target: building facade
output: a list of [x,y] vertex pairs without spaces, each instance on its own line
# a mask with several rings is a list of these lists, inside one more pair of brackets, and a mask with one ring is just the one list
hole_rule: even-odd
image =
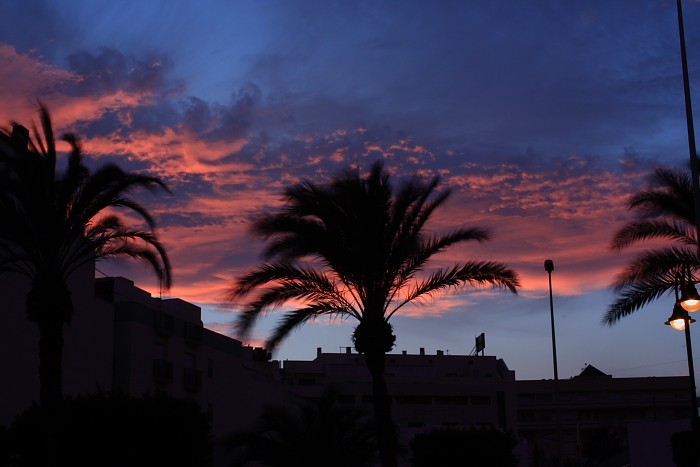
[[133,281],[120,277],[96,279],[96,296],[112,305],[114,317],[113,389],[136,396],[161,391],[175,397],[195,399],[209,416],[215,436],[224,436],[232,431],[245,428],[254,421],[265,404],[283,401],[286,391],[282,388],[277,362],[269,362],[265,350],[243,346],[241,342],[203,327],[200,307],[179,299],[159,299],[134,286]]
[[[297,397],[318,398],[329,385],[337,387],[341,403],[363,407],[370,414],[372,410],[372,382],[363,357],[347,348],[345,352],[325,353],[319,348],[315,360],[271,362],[264,350],[247,347],[238,341],[203,327],[200,308],[183,300],[155,298],[123,277],[95,278],[92,267],[77,271],[70,284],[76,311],[73,321],[66,326],[63,359],[63,391],[69,395],[87,394],[102,390],[117,390],[135,396],[162,391],[173,396],[194,399],[211,420],[215,438],[251,426],[266,404],[284,404]],[[635,467],[670,465],[670,434],[689,427],[689,377],[612,378],[589,365],[572,379],[519,381],[502,360],[492,356],[449,355],[441,350],[429,355],[421,349],[418,354],[387,354],[386,380],[392,403],[392,412],[405,446],[416,434],[438,428],[491,427],[515,433],[523,442],[521,466],[550,466],[557,458],[572,465],[581,465],[589,459],[599,459],[596,465],[618,467],[633,460]],[[37,325],[27,320],[24,304],[29,282],[21,276],[0,274],[0,370],[4,376],[0,389],[0,425],[6,425],[39,398]]]
[[559,458],[561,465],[586,465],[592,462],[596,465],[616,467],[630,463],[634,453],[650,443],[658,443],[651,453],[635,460],[634,467],[654,467],[673,466],[670,445],[670,434],[690,428],[689,377],[654,377],[614,378],[587,364],[578,376],[562,380],[516,380],[517,398],[517,423],[519,436],[527,441],[531,465],[553,466]]
[[[160,299],[137,287],[128,279],[117,277],[95,279],[92,271],[82,270],[72,277],[71,290],[76,312],[72,321],[64,327],[63,378],[63,392],[67,395],[91,394],[101,390],[115,390],[134,396],[164,392],[172,396],[196,400],[210,419],[214,436],[221,437],[233,431],[246,428],[254,421],[265,404],[285,401],[287,391],[282,388],[278,363],[268,361],[266,351],[245,346],[241,342],[203,327],[199,307],[179,299]],[[35,324],[27,320],[23,304],[30,285],[23,277],[3,275],[0,285],[3,301],[0,317],[0,367],[6,376],[0,386],[0,425],[8,426],[17,415],[39,401],[38,354],[38,330]]]
[[[421,349],[419,354],[387,354],[386,381],[392,404],[392,414],[401,436],[401,440],[406,444],[418,433],[437,428],[450,428],[487,427],[516,432],[515,391],[515,374],[501,359],[491,356],[448,355],[440,350],[430,356]],[[364,407],[370,414],[372,410],[372,380],[364,361],[364,356],[353,352],[351,348],[347,348],[345,353],[325,353],[318,349],[316,359],[309,361],[293,361],[285,360],[282,364],[283,383],[293,392],[303,397],[318,397],[326,387],[333,386],[339,389],[341,402]]]

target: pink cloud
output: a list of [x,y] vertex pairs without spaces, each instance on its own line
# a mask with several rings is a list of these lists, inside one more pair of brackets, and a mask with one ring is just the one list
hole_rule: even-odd
[[[282,188],[307,177],[321,182],[350,161],[364,167],[365,161],[383,156],[391,173],[398,177],[412,172],[428,178],[440,173],[446,186],[453,189],[453,197],[428,228],[438,231],[466,225],[491,227],[494,239],[482,244],[466,244],[436,258],[435,267],[472,259],[503,261],[521,274],[523,298],[541,298],[548,288],[542,261],[552,257],[556,268],[554,274],[558,294],[578,295],[606,287],[630,256],[614,254],[607,248],[613,232],[628,216],[623,205],[645,174],[643,167],[629,168],[624,179],[617,173],[590,166],[586,158],[574,155],[561,158],[550,165],[478,162],[449,149],[439,152],[407,137],[386,140],[371,136],[367,129],[340,128],[326,135],[280,135],[277,140],[254,147],[256,135],[247,134],[245,126],[232,124],[236,135],[227,138],[225,133],[197,132],[178,120],[155,131],[135,127],[135,110],[157,104],[164,98],[148,87],[108,88],[93,96],[65,95],[60,89],[79,84],[84,77],[48,64],[30,54],[19,54],[12,46],[0,45],[0,77],[6,85],[0,91],[1,119],[28,122],[35,116],[36,103],[26,96],[44,98],[53,114],[56,128],[61,131],[102,121],[109,113],[115,114],[120,127],[84,138],[86,153],[99,158],[116,156],[145,165],[149,171],[164,178],[173,188],[175,197],[151,200],[155,216],[171,220],[159,232],[170,252],[175,270],[175,284],[170,294],[196,303],[220,305],[232,279],[258,262],[263,243],[249,235],[250,223],[257,215],[280,206]],[[419,317],[470,306],[475,295],[497,293],[485,290],[446,296],[427,305],[405,308],[403,315]],[[231,104],[233,111],[219,109],[222,116],[250,117],[253,98]],[[139,286],[156,291],[153,279],[142,269],[128,269]],[[198,111],[196,123],[206,125],[210,109],[200,102],[194,102]],[[202,185],[195,189],[188,186],[194,176]]]

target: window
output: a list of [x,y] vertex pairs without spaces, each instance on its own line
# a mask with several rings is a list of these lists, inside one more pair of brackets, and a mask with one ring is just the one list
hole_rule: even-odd
[[185,357],[184,366],[186,368],[196,368],[195,361],[195,355],[192,353],[185,353]]
[[471,399],[472,405],[482,405],[480,406],[486,405],[490,405],[491,403],[491,398],[488,396],[472,396]]
[[165,344],[160,343],[156,343],[155,351],[153,356],[157,359],[162,359],[162,360],[166,359],[167,349]]
[[208,375],[209,378],[213,378],[214,374],[214,363],[212,358],[208,359],[207,371]]

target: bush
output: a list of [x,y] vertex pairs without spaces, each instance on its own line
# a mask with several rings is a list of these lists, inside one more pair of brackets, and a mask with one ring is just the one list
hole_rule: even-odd
[[681,431],[673,434],[671,438],[673,460],[676,466],[681,467],[694,467],[698,465],[698,461],[700,458],[700,439],[698,439],[699,434],[695,434],[691,431]]
[[413,467],[432,467],[436,466],[449,467],[483,466],[496,467],[515,467],[518,461],[512,450],[516,447],[516,441],[512,434],[493,429],[470,429],[466,430],[446,429],[438,429],[425,433],[419,434],[411,441],[410,446],[413,456]]
[[96,395],[65,398],[58,406],[51,409],[35,406],[18,416],[7,432],[8,452],[13,465],[22,466],[62,465],[141,466],[165,465],[192,466],[211,466],[212,443],[208,419],[201,411],[196,402],[160,395],[135,398],[119,394],[100,393]]

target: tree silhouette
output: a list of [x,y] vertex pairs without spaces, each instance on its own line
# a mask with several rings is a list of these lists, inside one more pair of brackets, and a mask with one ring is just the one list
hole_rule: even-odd
[[[67,396],[54,406],[33,406],[17,416],[13,422],[7,435],[7,465],[0,456],[0,465],[33,466],[61,465],[80,466],[100,465],[106,467],[131,466],[156,466],[207,467],[212,465],[213,441],[209,420],[195,400],[173,398],[162,393],[135,397],[120,393],[100,392],[95,394],[73,397]],[[52,438],[52,449],[46,449],[46,438]],[[53,427],[46,420],[51,420]]]
[[427,235],[425,225],[435,211],[447,201],[451,191],[437,192],[438,177],[425,181],[415,177],[395,189],[382,163],[377,161],[364,179],[357,170],[348,169],[323,186],[306,180],[285,190],[286,204],[279,212],[264,216],[254,224],[253,230],[267,239],[264,264],[237,279],[229,295],[233,303],[245,299],[244,306],[237,318],[238,331],[245,337],[259,316],[283,304],[291,304],[293,309],[285,313],[269,337],[268,346],[273,348],[293,330],[311,319],[326,315],[355,319],[359,322],[353,333],[354,349],[363,354],[373,382],[373,401],[381,461],[385,467],[396,465],[397,445],[384,373],[386,353],[394,347],[395,338],[389,319],[406,304],[424,299],[446,290],[466,286],[491,286],[517,293],[518,277],[513,270],[498,262],[469,261],[449,267],[425,271],[427,263],[436,254],[465,241],[486,241],[490,234],[483,228],[458,228],[444,234]]
[[635,213],[636,219],[627,223],[614,236],[611,247],[615,250],[619,251],[641,243],[658,240],[672,242],[666,246],[656,246],[637,255],[622,272],[618,274],[612,286],[618,297],[609,307],[603,319],[604,323],[611,325],[673,289],[679,285],[679,275],[685,279],[690,272],[690,280],[694,281],[692,274],[697,270],[699,262],[692,192],[692,185],[689,175],[671,170],[656,168],[649,187],[633,195],[627,203],[628,209]]
[[514,452],[517,442],[512,433],[489,428],[472,429],[436,429],[426,432],[417,434],[411,442],[410,446],[413,456],[412,467],[461,467],[478,466],[501,467],[514,467],[518,465],[518,459]]
[[339,404],[337,388],[329,388],[316,400],[304,400],[294,404],[268,406],[264,408],[256,423],[249,430],[232,434],[227,439],[228,448],[240,451],[233,465],[244,466],[250,463],[272,467],[283,467],[293,465],[309,467],[359,467],[375,465],[376,449],[375,434],[371,420],[363,410],[352,406]]
[[[167,189],[161,180],[155,177],[126,172],[112,164],[104,165],[93,173],[84,164],[81,146],[75,135],[69,134],[62,137],[70,146],[64,172],[57,172],[57,151],[49,111],[40,105],[41,132],[34,128],[34,139],[25,128],[15,124],[12,131],[0,131],[0,272],[7,271],[21,274],[30,279],[31,284],[26,303],[28,318],[37,324],[40,336],[39,349],[40,400],[42,404],[57,403],[61,398],[61,362],[63,346],[63,326],[70,321],[74,311],[67,281],[74,272],[88,263],[118,257],[129,257],[144,261],[151,265],[160,279],[169,287],[171,280],[170,264],[165,250],[153,231],[154,221],[146,209],[128,195],[137,188]],[[114,208],[122,208],[140,216],[147,225],[146,229],[127,227]]]

